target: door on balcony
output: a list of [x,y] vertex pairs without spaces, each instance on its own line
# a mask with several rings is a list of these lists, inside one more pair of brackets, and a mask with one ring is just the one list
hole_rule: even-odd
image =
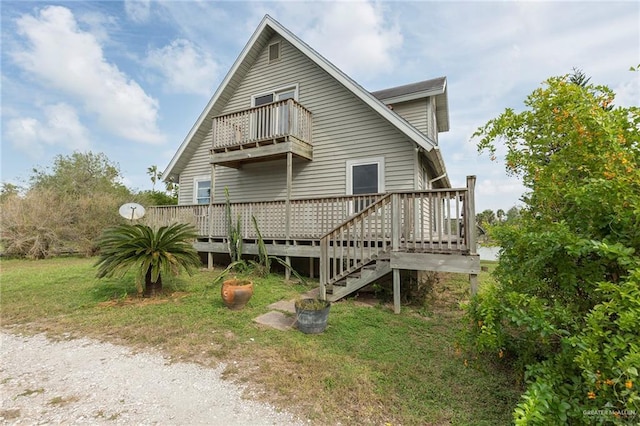
[[290,133],[289,124],[290,112],[287,103],[276,103],[290,99],[297,99],[297,88],[296,86],[257,95],[252,97],[252,107],[261,107],[254,110],[254,117],[252,121],[252,135],[254,139],[266,139]]
[[[379,194],[384,192],[384,157],[378,157],[376,158],[371,158],[351,160],[347,160],[347,195]],[[352,204],[351,214],[357,213],[375,201],[376,197],[372,195],[371,197],[364,197],[356,199]]]

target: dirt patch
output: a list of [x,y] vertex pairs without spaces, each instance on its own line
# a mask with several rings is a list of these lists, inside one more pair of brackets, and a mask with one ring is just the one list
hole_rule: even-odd
[[134,295],[129,295],[128,296],[99,303],[97,306],[102,307],[106,307],[129,306],[133,305],[140,306],[157,305],[171,302],[175,302],[189,295],[187,292],[174,292],[169,294],[163,294],[153,297],[145,297]]

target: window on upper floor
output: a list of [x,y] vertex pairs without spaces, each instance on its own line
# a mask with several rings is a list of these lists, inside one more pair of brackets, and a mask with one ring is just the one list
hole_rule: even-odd
[[[272,137],[276,135],[288,133],[293,129],[288,129],[289,123],[289,116],[290,112],[287,104],[281,104],[273,108],[269,107],[262,108],[254,111],[251,126],[251,132],[252,138],[259,139],[264,139]],[[296,84],[291,86],[287,86],[263,93],[252,96],[252,106],[257,107],[280,101],[291,99],[297,100],[298,88]]]
[[270,44],[268,48],[269,59],[269,63],[271,63],[279,60],[280,58],[281,53],[280,48],[280,42],[275,42],[277,43]]

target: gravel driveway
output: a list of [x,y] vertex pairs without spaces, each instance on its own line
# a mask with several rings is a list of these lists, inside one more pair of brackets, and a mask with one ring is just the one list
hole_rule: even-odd
[[86,339],[52,341],[41,335],[30,337],[0,333],[0,390],[1,394],[0,421],[4,424],[106,424],[171,425],[305,425],[288,413],[278,411],[271,406],[242,398],[243,389],[237,385],[221,379],[222,365],[215,369],[208,369],[191,363],[170,363],[168,358],[152,353],[134,353],[128,348]]

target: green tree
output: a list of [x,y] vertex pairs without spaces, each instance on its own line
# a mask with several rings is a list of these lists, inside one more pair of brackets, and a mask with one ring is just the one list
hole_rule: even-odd
[[508,222],[512,222],[516,220],[520,217],[520,209],[515,206],[506,211],[506,221]]
[[147,173],[150,177],[152,184],[152,191],[155,191],[155,185],[157,181],[161,180],[162,176],[162,172],[159,172],[157,166],[153,165],[147,168]]
[[117,165],[111,162],[104,154],[82,153],[76,152],[69,156],[56,155],[51,167],[35,168],[29,180],[30,185],[22,196],[16,197],[0,197],[1,206],[3,213],[0,237],[3,246],[8,254],[33,258],[43,258],[62,253],[73,252],[92,256],[96,251],[96,241],[103,229],[121,222],[117,208],[123,203],[131,200],[132,194],[121,182],[121,176]]
[[117,276],[122,276],[132,267],[138,270],[136,282],[138,292],[150,297],[162,291],[162,275],[178,275],[183,269],[190,273],[202,263],[192,244],[197,236],[195,229],[190,225],[177,223],[154,230],[147,225],[137,224],[125,224],[110,228],[104,231],[99,241],[100,253],[99,258],[95,265],[98,269],[97,278]]
[[516,424],[547,424],[551,421],[576,424],[614,423],[620,420],[612,415],[606,418],[585,417],[583,410],[611,409],[610,413],[640,412],[637,367],[640,363],[640,345],[636,333],[630,332],[630,324],[640,324],[640,255],[640,110],[636,107],[613,107],[614,94],[608,87],[589,84],[589,79],[566,75],[549,79],[525,99],[526,110],[518,113],[510,108],[477,130],[478,149],[494,156],[498,142],[506,145],[506,172],[520,177],[527,190],[518,220],[495,228],[492,235],[502,248],[499,265],[496,270],[497,286],[486,289],[472,302],[469,311],[474,327],[477,347],[482,350],[504,353],[525,371],[527,390],[514,413]]
[[137,194],[135,198],[136,200],[144,205],[149,206],[172,205],[176,205],[178,201],[176,197],[160,191],[152,191],[148,190],[146,191],[142,191]]
[[476,215],[476,220],[478,225],[485,229],[494,224],[496,220],[496,215],[491,209],[487,209]]
[[20,189],[20,187],[14,184],[6,182],[3,182],[0,191],[0,202],[4,201],[11,197],[19,195]]
[[110,161],[104,153],[95,153],[89,152],[83,153],[75,152],[69,156],[57,155],[54,159],[52,167],[34,168],[30,181],[30,189],[51,189],[57,192],[75,196],[92,196],[99,193],[104,193],[124,195],[130,195],[129,190],[121,183],[122,177],[118,165]]
[[591,79],[591,78],[586,76],[582,70],[574,67],[572,72],[568,77],[569,81],[574,84],[576,84],[582,87],[586,87]]

